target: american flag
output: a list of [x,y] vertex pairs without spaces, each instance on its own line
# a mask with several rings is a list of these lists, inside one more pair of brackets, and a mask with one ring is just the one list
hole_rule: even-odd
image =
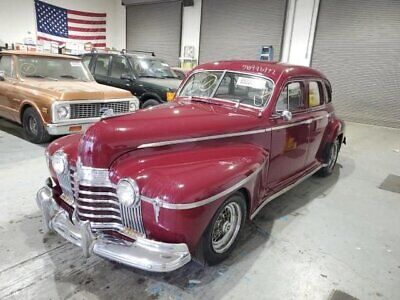
[[44,41],[57,42],[61,44],[68,42],[85,44],[86,43],[91,42],[94,47],[101,48],[106,47],[106,13],[97,13],[73,10],[66,9],[56,6],[37,0],[35,0],[36,19],[37,27],[37,37],[38,41],[42,40]]

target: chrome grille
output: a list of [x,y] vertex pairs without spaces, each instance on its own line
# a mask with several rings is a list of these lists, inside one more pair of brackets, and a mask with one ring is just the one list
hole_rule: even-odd
[[58,176],[58,180],[64,194],[70,199],[74,200],[74,204],[77,216],[82,221],[89,221],[94,230],[116,230],[121,231],[126,229],[130,229],[144,236],[145,234],[142,215],[141,206],[135,207],[128,207],[120,203],[116,194],[116,190],[108,178],[108,171],[96,169],[84,168],[87,170],[93,170],[89,176],[95,181],[104,183],[104,186],[100,186],[90,183],[87,178],[78,178],[79,171],[73,167],[70,167],[69,172],[65,175]]
[[129,101],[120,101],[116,102],[109,102],[87,103],[70,103],[70,119],[92,118],[96,118],[101,117],[106,109],[112,109],[114,114],[118,114],[125,113],[129,112]]

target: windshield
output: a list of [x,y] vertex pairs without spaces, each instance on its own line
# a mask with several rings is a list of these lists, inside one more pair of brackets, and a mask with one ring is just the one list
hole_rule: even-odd
[[34,78],[52,80],[63,80],[88,81],[92,81],[93,79],[86,67],[82,63],[80,60],[61,58],[30,56],[17,56],[18,64],[18,73],[23,78]]
[[186,82],[184,86],[181,90],[179,96],[184,97],[206,97],[220,99],[257,107],[261,107],[265,106],[270,98],[274,86],[272,81],[266,78],[252,75],[232,72],[212,71],[206,71],[193,74]]
[[177,78],[176,74],[173,71],[167,63],[162,60],[156,58],[144,57],[142,58],[130,57],[131,62],[136,72],[139,77],[167,78]]

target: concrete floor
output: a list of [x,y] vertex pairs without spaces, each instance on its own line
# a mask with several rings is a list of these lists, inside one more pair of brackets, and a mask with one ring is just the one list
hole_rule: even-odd
[[348,145],[343,148],[334,174],[327,178],[312,177],[288,193],[268,204],[247,228],[243,239],[229,260],[215,267],[202,267],[192,262],[180,270],[167,274],[153,274],[125,267],[96,257],[83,258],[79,249],[55,235],[44,236],[41,232],[41,218],[34,200],[35,193],[48,175],[43,153],[44,146],[34,145],[20,138],[22,130],[13,124],[0,119],[0,261],[0,298],[59,299],[277,299],[329,299],[336,289],[360,299],[400,299],[400,194],[383,190],[378,187],[389,174],[400,175],[400,130],[349,123],[347,133]]

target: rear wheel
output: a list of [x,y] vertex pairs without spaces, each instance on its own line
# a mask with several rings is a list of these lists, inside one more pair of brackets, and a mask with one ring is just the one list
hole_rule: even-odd
[[24,111],[22,119],[22,123],[26,138],[31,142],[36,144],[45,143],[50,140],[50,136],[46,130],[38,113],[33,107],[29,107]]
[[327,148],[325,157],[326,157],[325,161],[325,165],[317,174],[322,177],[324,177],[332,174],[333,171],[336,164],[340,148],[340,140],[338,139],[337,138],[335,142],[330,144]]
[[142,106],[143,109],[158,105],[160,104],[160,102],[154,99],[149,99],[145,101]]
[[218,210],[207,228],[203,236],[202,250],[204,259],[209,265],[213,265],[219,263],[228,257],[236,245],[238,238],[244,226],[246,218],[246,202],[244,196],[240,193],[236,193],[229,198]]

